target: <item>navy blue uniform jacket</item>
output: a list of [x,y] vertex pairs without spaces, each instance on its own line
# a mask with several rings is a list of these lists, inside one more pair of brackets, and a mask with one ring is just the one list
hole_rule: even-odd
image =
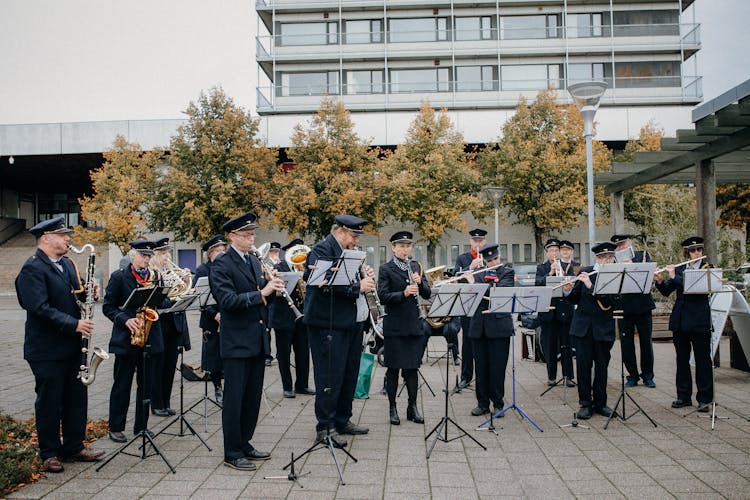
[[[489,310],[489,300],[482,298],[476,311],[472,317],[468,336],[473,339],[486,338],[502,338],[512,336],[514,329],[512,315],[509,313],[500,313],[484,314],[483,311]],[[487,283],[486,277],[494,278],[495,274],[498,280],[497,283],[492,283],[485,293],[485,297],[489,298],[490,292],[493,286],[502,287],[513,287],[515,280],[515,271],[505,266],[503,266],[493,271],[486,271],[478,273],[474,275],[475,283]]]
[[684,294],[684,276],[685,266],[681,266],[675,269],[675,278],[664,281],[660,284],[656,284],[657,289],[666,297],[673,291],[677,291],[677,297],[669,321],[669,329],[673,332],[694,332],[701,333],[710,332],[712,328],[710,303],[708,294]]
[[[643,314],[655,309],[655,303],[652,295],[650,292],[646,294],[622,294],[620,307],[626,315],[635,314]],[[645,252],[645,260],[643,251],[637,251],[632,261],[635,263],[644,262],[652,262],[649,254]]]
[[[541,312],[537,313],[541,322],[549,322],[553,320],[564,322],[571,322],[574,311],[574,306],[563,298],[557,297],[552,299],[551,306],[555,308],[553,311]],[[535,286],[546,286],[548,277],[550,276],[551,268],[551,264],[548,260],[543,263],[536,266]],[[564,275],[567,276],[575,276],[575,270],[578,265],[574,260],[566,264],[561,263]]]
[[213,263],[210,270],[210,285],[212,293],[217,302],[221,315],[221,330],[220,341],[222,358],[240,358],[253,357],[271,352],[265,335],[268,316],[266,301],[273,299],[274,293],[264,300],[260,291],[267,283],[259,261],[255,256],[251,256],[252,272],[249,266],[234,248],[230,247],[227,252],[217,258]]
[[[568,301],[577,305],[571,326],[570,335],[576,337],[585,337],[590,329],[592,331],[593,339],[599,341],[615,341],[615,325],[613,317],[613,312],[619,302],[618,296],[612,295],[603,295],[597,296],[593,295],[597,274],[590,277],[592,284],[590,289],[585,286],[582,281],[577,281],[567,297]],[[590,273],[594,270],[593,266],[581,268],[581,272]]]
[[[60,263],[67,270],[70,280],[57,268],[42,250],[37,249],[36,253],[24,263],[15,282],[17,296],[20,306],[27,311],[27,319],[25,325],[24,358],[28,361],[39,361],[62,360],[80,354],[81,342],[81,334],[75,332],[80,316],[80,311],[73,290],[78,288],[79,283],[75,270],[69,258],[61,258]],[[81,293],[78,300],[85,300],[85,294]]]
[[[132,264],[122,270],[116,270],[110,277],[106,290],[103,306],[103,312],[113,323],[112,334],[109,345],[109,352],[116,354],[133,354],[141,352],[141,348],[131,345],[130,340],[130,331],[125,325],[127,320],[136,316],[136,309],[119,310],[121,306],[125,303],[133,290],[139,287],[138,282],[132,274]],[[151,328],[148,340],[152,353],[163,353],[164,347],[160,324],[156,321]]]
[[[304,307],[304,316],[302,320],[306,325],[324,329],[345,330],[355,326],[357,314],[356,301],[360,293],[360,285],[358,279],[350,285],[324,286],[307,286]],[[303,278],[307,281],[312,271],[309,266],[314,266],[319,259],[326,260],[333,260],[341,256],[343,250],[333,235],[329,234],[324,240],[315,245],[307,257],[306,268]],[[326,274],[326,278],[330,279],[333,273],[329,270]]]
[[[400,336],[423,336],[419,320],[420,307],[416,296],[406,297],[403,292],[408,284],[407,273],[398,268],[392,260],[380,266],[378,277],[378,297],[385,306],[387,315],[383,319],[383,329],[385,337]],[[431,292],[423,273],[417,264],[413,262],[412,266],[413,272],[419,272],[422,277],[421,282],[418,286],[420,296],[424,299],[430,299]]]
[[468,271],[471,263],[475,259],[472,256],[471,252],[467,252],[459,255],[456,260],[454,268],[454,273],[457,273],[461,271]]

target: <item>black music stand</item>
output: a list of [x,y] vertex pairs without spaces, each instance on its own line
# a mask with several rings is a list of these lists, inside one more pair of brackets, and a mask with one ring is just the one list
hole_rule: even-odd
[[[433,291],[435,299],[428,315],[430,317],[443,317],[472,316],[478,307],[482,297],[489,286],[488,284],[446,284]],[[484,450],[488,449],[472,436],[448,415],[448,401],[450,393],[448,388],[450,363],[446,363],[444,397],[444,414],[439,423],[425,437],[426,442],[434,432],[435,436],[428,450],[426,457],[429,458],[438,440],[446,443],[467,436]],[[453,424],[461,433],[455,437],[448,439],[448,423]],[[446,351],[450,352],[452,344],[446,343]]]
[[[563,298],[563,290],[561,286],[566,280],[571,280],[571,276],[566,275],[564,276],[550,276],[546,277],[546,286],[552,291],[551,298]],[[562,376],[540,394],[540,397],[544,397],[548,392],[562,384],[563,388],[563,405],[567,405],[567,396],[568,378],[563,372]],[[561,358],[561,365],[564,364],[563,360],[571,346],[560,344]],[[551,306],[548,308],[550,312],[555,310],[555,306]],[[550,353],[545,353],[545,359],[549,354]],[[579,425],[577,424],[571,425],[576,427]]]
[[[157,446],[146,424],[143,429],[136,434],[105,461],[95,469],[99,471],[120,454],[132,456],[142,459],[157,455],[165,462],[173,474],[176,474],[176,470]],[[145,307],[156,308],[165,301],[171,287],[162,287],[158,286],[150,288],[137,288],[133,290],[124,305],[120,309],[138,310]],[[147,418],[150,403],[148,378],[149,372],[148,367],[151,350],[151,345],[147,342],[143,349],[143,381],[141,401],[135,403],[143,405],[144,419]],[[129,453],[124,450],[140,440],[139,454]],[[147,443],[153,448],[153,453],[147,453]]]
[[[486,312],[487,314],[498,313],[529,313],[548,310],[550,305],[552,290],[547,287],[495,287],[490,290],[490,306]],[[501,417],[510,410],[515,410],[522,419],[528,420],[538,431],[543,432],[543,429],[516,403],[515,347],[515,329],[513,330],[511,344],[512,374],[512,399],[511,404],[500,410],[478,426],[480,428],[487,424],[492,425],[493,419]]]
[[[656,269],[656,262],[639,262],[637,263],[624,263],[606,264],[600,267],[594,286],[593,294],[598,295],[645,294],[650,292],[654,273]],[[615,337],[620,339],[621,355],[621,390],[612,411],[603,428],[606,429],[614,417],[624,422],[640,412],[657,428],[656,423],[626,390],[625,381],[625,373],[623,349],[619,324],[622,311],[613,311],[613,318],[615,322]],[[638,408],[629,416],[626,412],[626,402],[627,398]],[[618,414],[617,409],[622,403],[622,412]]]
[[[192,412],[203,417],[204,427],[204,432],[208,433],[207,423],[208,415],[208,403],[210,402],[220,410],[224,407],[216,400],[209,397],[208,392],[208,385],[209,379],[204,377],[204,395],[190,406],[185,412]],[[195,284],[195,292],[198,297],[197,302],[200,309],[203,310],[209,305],[215,305],[216,301],[211,293],[210,288],[209,280],[207,276],[203,276],[198,279]],[[204,332],[202,335],[203,349],[205,351],[208,340]],[[203,402],[203,413],[200,413],[194,409],[197,406]],[[201,365],[201,368],[205,371],[205,367]],[[216,413],[215,409],[212,415]]]
[[[345,249],[340,256],[329,260],[319,259],[310,266],[312,271],[308,277],[307,286],[327,287],[338,286],[349,286],[359,279],[359,269],[366,256],[365,252],[354,250]],[[329,428],[322,439],[317,439],[310,447],[297,457],[292,454],[292,460],[284,466],[283,471],[291,467],[304,456],[320,449],[327,449],[331,456],[336,467],[341,485],[345,485],[342,470],[335,452],[336,448],[333,443]],[[333,402],[330,397],[331,387],[326,387],[322,389],[326,397],[325,406],[331,409]],[[325,341],[329,343],[328,367],[329,375],[331,372],[330,342],[332,342],[331,327]],[[329,316],[333,322],[333,292],[329,290],[331,298]],[[357,459],[349,451],[342,447],[341,450],[356,463]]]

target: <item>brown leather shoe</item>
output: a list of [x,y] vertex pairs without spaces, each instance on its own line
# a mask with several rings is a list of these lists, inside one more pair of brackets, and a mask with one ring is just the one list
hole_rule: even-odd
[[43,467],[46,472],[55,473],[59,473],[64,471],[64,468],[59,458],[57,457],[51,457],[43,461]]
[[65,459],[66,462],[92,462],[101,460],[105,453],[105,451],[101,450],[96,450],[85,448],[79,452]]

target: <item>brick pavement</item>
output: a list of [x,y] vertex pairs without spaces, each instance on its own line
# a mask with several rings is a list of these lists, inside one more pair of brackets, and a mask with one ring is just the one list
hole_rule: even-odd
[[[674,396],[674,349],[669,342],[655,344],[657,389],[639,386],[629,392],[659,424],[656,429],[640,414],[623,423],[615,421],[604,431],[605,418],[596,416],[587,422],[592,429],[558,427],[571,421],[572,409],[563,404],[561,387],[540,398],[546,378],[545,365],[517,359],[517,401],[545,431],[541,433],[513,413],[496,422],[498,435],[473,430],[481,420],[468,414],[476,402],[470,390],[450,398],[449,414],[489,449],[484,451],[467,438],[437,444],[429,461],[425,456],[429,443],[423,439],[443,414],[444,360],[433,366],[423,365],[422,372],[438,396],[434,397],[423,387],[419,401],[427,422],[424,426],[402,420],[402,426],[388,425],[386,397],[378,394],[384,370],[376,370],[370,400],[354,400],[355,420],[370,427],[370,434],[353,438],[350,450],[358,459],[356,463],[339,452],[347,485],[340,486],[329,452],[319,450],[302,460],[299,470],[312,473],[300,479],[301,488],[286,480],[264,480],[264,476],[285,474],[282,468],[291,454],[306,450],[314,438],[313,397],[282,398],[277,365],[266,370],[267,405],[261,407],[261,418],[253,444],[259,449],[272,451],[274,457],[249,474],[222,466],[222,437],[218,412],[205,419],[192,413],[188,418],[213,449],[210,453],[195,437],[158,436],[157,442],[178,473],[172,474],[157,456],[145,460],[121,455],[97,473],[94,464],[66,464],[65,473],[49,476],[12,494],[11,498],[273,498],[305,499],[354,498],[685,498],[750,498],[750,423],[720,408],[720,414],[732,417],[718,422],[716,430],[710,431],[710,420],[668,408]],[[21,352],[24,315],[12,297],[0,297],[0,351],[6,357],[0,368],[0,410],[19,418],[33,417],[33,378]],[[721,346],[725,366],[716,370],[716,400],[741,414],[750,416],[750,374],[728,368],[728,342],[724,339]],[[89,419],[106,418],[113,362],[104,362],[89,392]],[[619,390],[619,344],[614,345],[608,392],[612,406]],[[94,345],[106,346],[111,325],[98,311]],[[186,363],[197,364],[201,346],[196,317],[190,319],[194,349],[186,354]],[[193,402],[203,395],[203,383],[185,382],[185,401]],[[151,417],[151,428],[157,431],[172,419]],[[430,346],[432,356],[445,347],[442,339],[432,339]],[[105,437],[94,446],[111,451],[117,447]],[[567,390],[567,400],[577,407],[575,390]],[[399,411],[405,416],[405,394],[399,400]],[[509,373],[506,385],[507,403],[511,394]],[[451,425],[448,438],[459,435]],[[515,349],[520,358],[520,336]],[[132,433],[132,419],[126,429]],[[455,373],[451,366],[450,385]]]

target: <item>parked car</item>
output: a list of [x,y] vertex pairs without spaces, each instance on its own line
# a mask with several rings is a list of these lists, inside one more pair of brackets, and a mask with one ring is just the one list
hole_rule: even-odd
[[515,272],[515,286],[534,286],[535,284],[536,271],[537,263],[512,263],[511,266]]

